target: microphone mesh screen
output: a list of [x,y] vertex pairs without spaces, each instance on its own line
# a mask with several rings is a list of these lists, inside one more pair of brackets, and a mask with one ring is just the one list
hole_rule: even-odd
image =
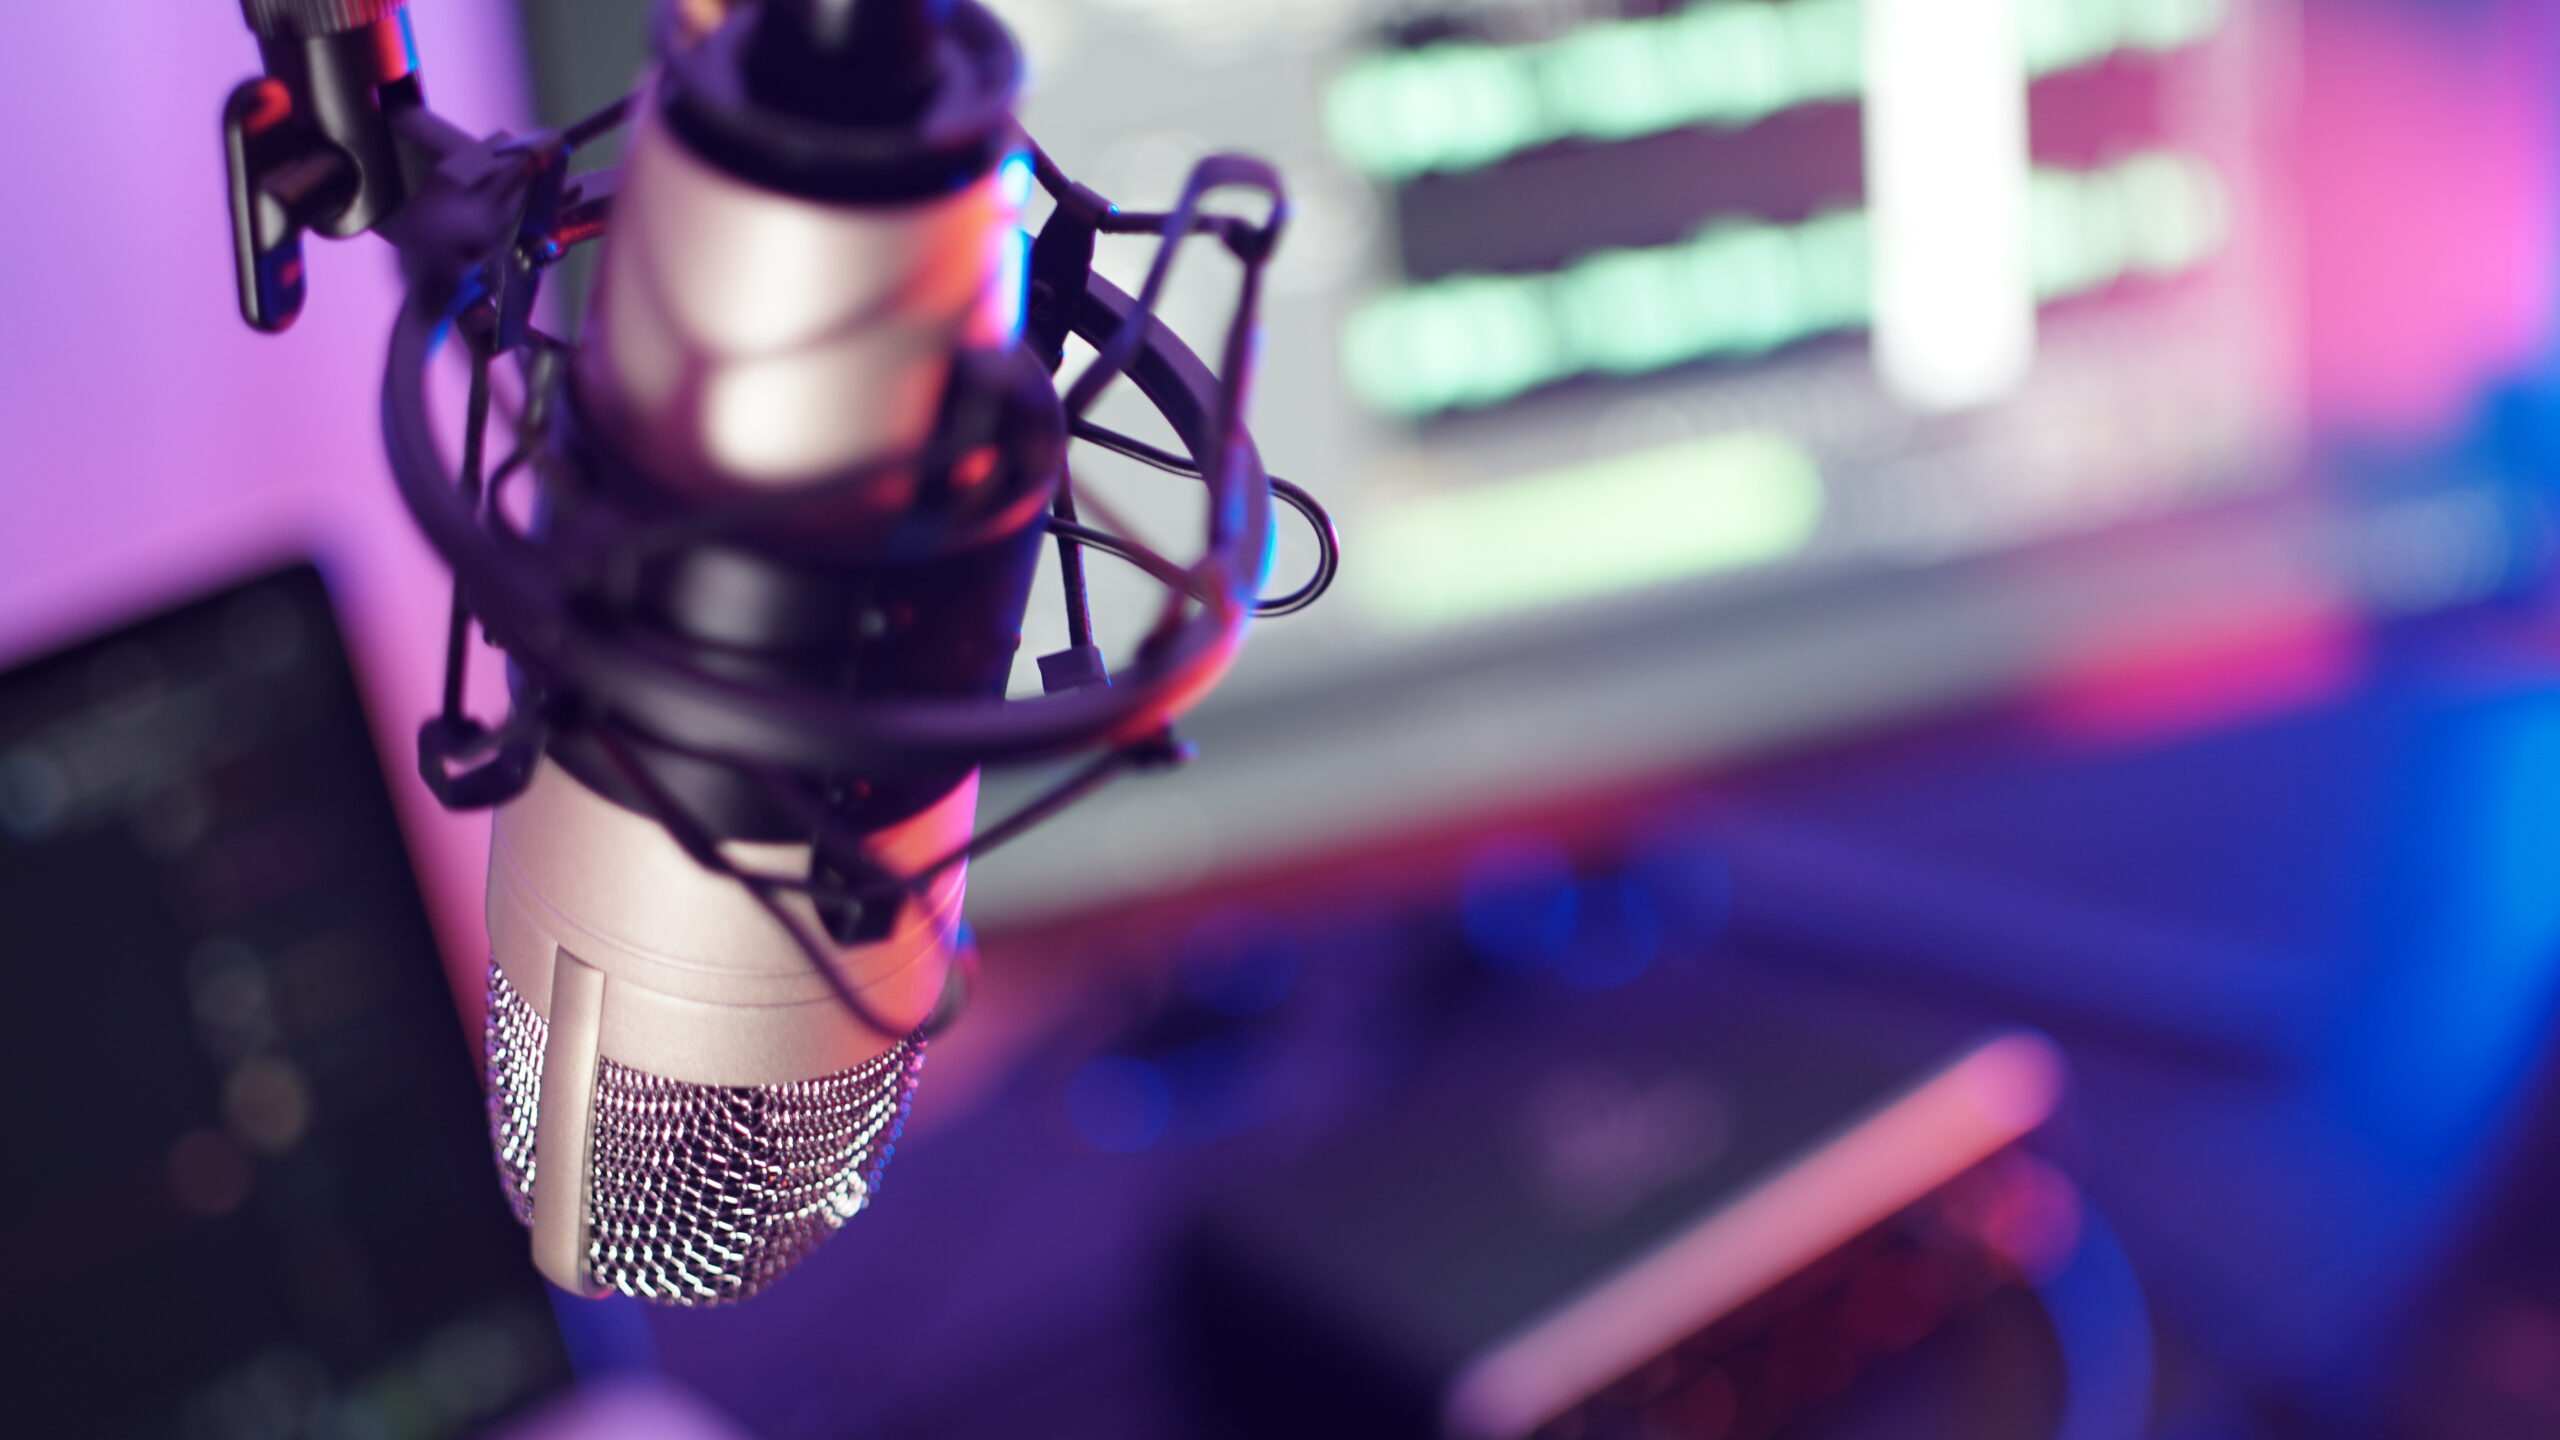
[[[719,1305],[754,1294],[799,1262],[869,1201],[892,1154],[923,1062],[925,1042],[911,1036],[864,1065],[814,1080],[774,1086],[726,1087],[677,1082],[601,1059],[597,1081],[588,1204],[590,1269],[596,1282],[621,1293],[673,1305]],[[493,963],[486,1025],[490,1120],[504,1188],[520,1220],[531,1224],[536,1126],[547,1025]]]

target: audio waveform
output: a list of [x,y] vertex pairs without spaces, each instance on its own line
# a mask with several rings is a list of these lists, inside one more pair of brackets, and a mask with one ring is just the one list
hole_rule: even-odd
[[[1351,167],[1386,182],[1481,169],[1537,147],[1568,140],[1615,142],[1692,127],[1744,128],[1798,107],[1862,99],[1865,83],[1863,0],[1726,0],[1655,17],[1593,23],[1546,41],[1505,45],[1463,39],[1374,52],[1353,61],[1334,80],[1326,97],[1326,126],[1334,147]],[[2023,52],[2031,79],[2078,69],[2121,54],[2165,55],[2204,41],[2223,28],[2231,0],[2022,0]]]
[[[1496,405],[1549,385],[1584,376],[1635,376],[1707,360],[1747,358],[1823,335],[1861,329],[1873,318],[1870,223],[1865,210],[1846,207],[1791,226],[1719,220],[1676,245],[1597,252],[1556,271],[1516,275],[1468,275],[1392,290],[1369,301],[1344,327],[1345,373],[1357,398],[1379,413],[1416,419]],[[2225,185],[2207,163],[2175,153],[2151,152],[2090,172],[2039,170],[2030,191],[2031,254],[2038,298],[2048,302],[2099,292],[2130,278],[2168,278],[2195,269],[2221,250],[2230,226]]]

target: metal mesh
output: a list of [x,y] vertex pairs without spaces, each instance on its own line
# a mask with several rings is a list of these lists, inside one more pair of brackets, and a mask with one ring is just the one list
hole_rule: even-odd
[[[911,1037],[860,1067],[811,1081],[760,1087],[718,1087],[671,1081],[603,1059],[598,1076],[588,1207],[590,1269],[597,1282],[618,1292],[678,1305],[720,1304],[752,1295],[797,1263],[869,1201],[892,1154],[923,1062],[924,1041]],[[492,965],[488,1028],[491,1128],[506,1188],[519,1216],[530,1224],[541,1055],[548,1026]]]
[[547,1035],[547,1023],[526,1003],[494,962],[489,973],[485,1034],[489,1122],[504,1192],[519,1222],[531,1226],[542,1061]]

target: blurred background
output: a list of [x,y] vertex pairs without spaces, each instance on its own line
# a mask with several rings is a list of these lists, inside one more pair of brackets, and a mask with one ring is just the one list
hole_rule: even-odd
[[[2503,0],[1001,0],[1032,66],[1026,123],[1069,171],[1129,206],[1161,205],[1210,150],[1271,156],[1298,204],[1273,276],[1255,426],[1267,461],[1333,506],[1348,559],[1325,605],[1261,627],[1234,681],[1185,729],[1204,754],[1177,778],[1126,785],[977,870],[985,992],[936,1055],[883,1200],[771,1295],[719,1312],[547,1303],[498,1200],[472,1090],[486,822],[443,816],[413,778],[411,736],[434,706],[448,585],[400,512],[378,455],[374,395],[399,277],[379,245],[315,247],[311,313],[287,341],[253,337],[234,314],[216,113],[256,57],[231,4],[120,2],[0,17],[0,456],[0,950],[24,984],[0,1067],[22,1096],[0,1208],[0,1369],[32,1433],[448,1436],[578,1394],[593,1433],[772,1437],[1290,1434],[2560,1436],[2560,1162],[2549,1082],[2560,965],[2560,616],[2550,604],[2560,433],[2560,6]],[[479,129],[565,123],[627,89],[645,62],[645,0],[417,0],[418,41],[436,107]],[[1088,482],[1163,544],[1184,533],[1186,494],[1097,461]],[[1197,348],[1218,342],[1233,272],[1187,263],[1166,312]],[[1096,568],[1105,649],[1124,654],[1155,611],[1141,579]],[[1646,1318],[1664,1293],[1732,1296],[1704,1329]],[[1064,643],[1041,607],[1022,665]]]

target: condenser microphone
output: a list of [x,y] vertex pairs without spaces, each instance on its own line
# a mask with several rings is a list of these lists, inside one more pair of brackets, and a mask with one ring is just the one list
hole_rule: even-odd
[[[680,507],[809,487],[924,448],[960,357],[1000,362],[1018,327],[1017,206],[1000,182],[1012,57],[964,53],[949,76],[927,7],[773,0],[754,23],[713,37],[681,89],[638,115],[570,384],[592,450],[627,468],[626,482]],[[925,1051],[919,1031],[945,990],[958,934],[966,863],[945,868],[884,936],[837,948],[829,960],[871,1013],[859,1018],[840,1004],[775,917],[738,885],[697,865],[647,811],[611,798],[626,785],[610,758],[569,747],[543,762],[526,792],[497,811],[490,872],[489,1085],[502,1174],[546,1274],[565,1288],[686,1301],[747,1295],[789,1267],[865,1204],[896,1139]],[[859,653],[863,591],[896,582],[874,556],[918,500],[913,469],[887,466],[805,525],[800,565],[775,575],[741,553],[676,568],[647,592],[662,623],[697,635],[743,669],[825,669]],[[977,556],[939,563],[956,593],[940,601],[993,631],[940,642],[975,654],[960,690],[1000,696],[1031,579],[1036,505]],[[883,867],[909,872],[965,845],[975,822],[976,775],[964,772],[925,794],[845,818]],[[722,834],[742,868],[804,876],[816,867],[806,823],[740,794]],[[822,136],[886,136],[879,153],[809,161],[759,142],[757,108]],[[916,139],[913,117],[937,103],[974,104],[980,130]],[[1001,83],[1007,88],[952,101],[947,90]],[[898,34],[874,18],[886,11],[914,22]],[[948,614],[904,623],[950,631]]]
[[[1171,724],[1224,674],[1252,616],[1302,608],[1331,580],[1333,539],[1312,499],[1264,473],[1242,421],[1261,271],[1285,217],[1275,176],[1256,161],[1212,156],[1165,214],[1127,214],[1064,176],[1013,121],[1020,58],[1003,26],[973,0],[794,0],[665,11],[657,67],[635,98],[560,134],[472,141],[426,110],[400,6],[390,0],[243,0],[269,66],[225,112],[244,316],[280,330],[301,306],[300,235],[374,230],[397,244],[411,281],[383,389],[386,444],[405,502],[457,575],[444,711],[421,731],[421,775],[449,807],[495,809],[489,881],[488,1095],[500,1175],[545,1275],[570,1292],[718,1304],[762,1290],[872,1201],[932,1037],[966,993],[966,862],[1121,772],[1180,759]],[[1071,434],[1209,487],[1205,554],[1187,567],[1079,517],[1064,461]],[[1195,234],[1217,238],[1242,262],[1237,316],[1214,372],[1150,316],[1175,246]],[[1117,675],[1092,640],[1081,587],[1088,548],[1137,564],[1167,584],[1166,609]],[[1058,543],[1072,645],[1041,661],[1046,697],[1005,698],[1041,545]],[[603,247],[581,335],[571,346],[540,332],[532,297],[547,266],[588,240]],[[980,769],[1097,750],[1019,814],[976,828]],[[1275,493],[1315,523],[1325,560],[1306,588],[1262,599]],[[427,409],[427,364],[456,341],[472,367],[459,474],[448,465]],[[500,725],[469,718],[460,657],[474,621],[509,654],[512,707]],[[1104,388],[1124,376],[1165,416],[1182,450],[1149,447],[1084,418]],[[1160,237],[1148,284],[1133,298],[1090,274],[1096,239],[1117,232]],[[518,365],[526,400],[503,459],[489,440],[493,369]],[[575,148],[626,121],[632,138],[618,174],[571,175]],[[1022,208],[1035,178],[1057,202],[1035,246],[1022,245]],[[1230,186],[1270,198],[1259,220],[1212,212],[1203,199]],[[1062,394],[1052,383],[1074,336],[1095,353]]]

